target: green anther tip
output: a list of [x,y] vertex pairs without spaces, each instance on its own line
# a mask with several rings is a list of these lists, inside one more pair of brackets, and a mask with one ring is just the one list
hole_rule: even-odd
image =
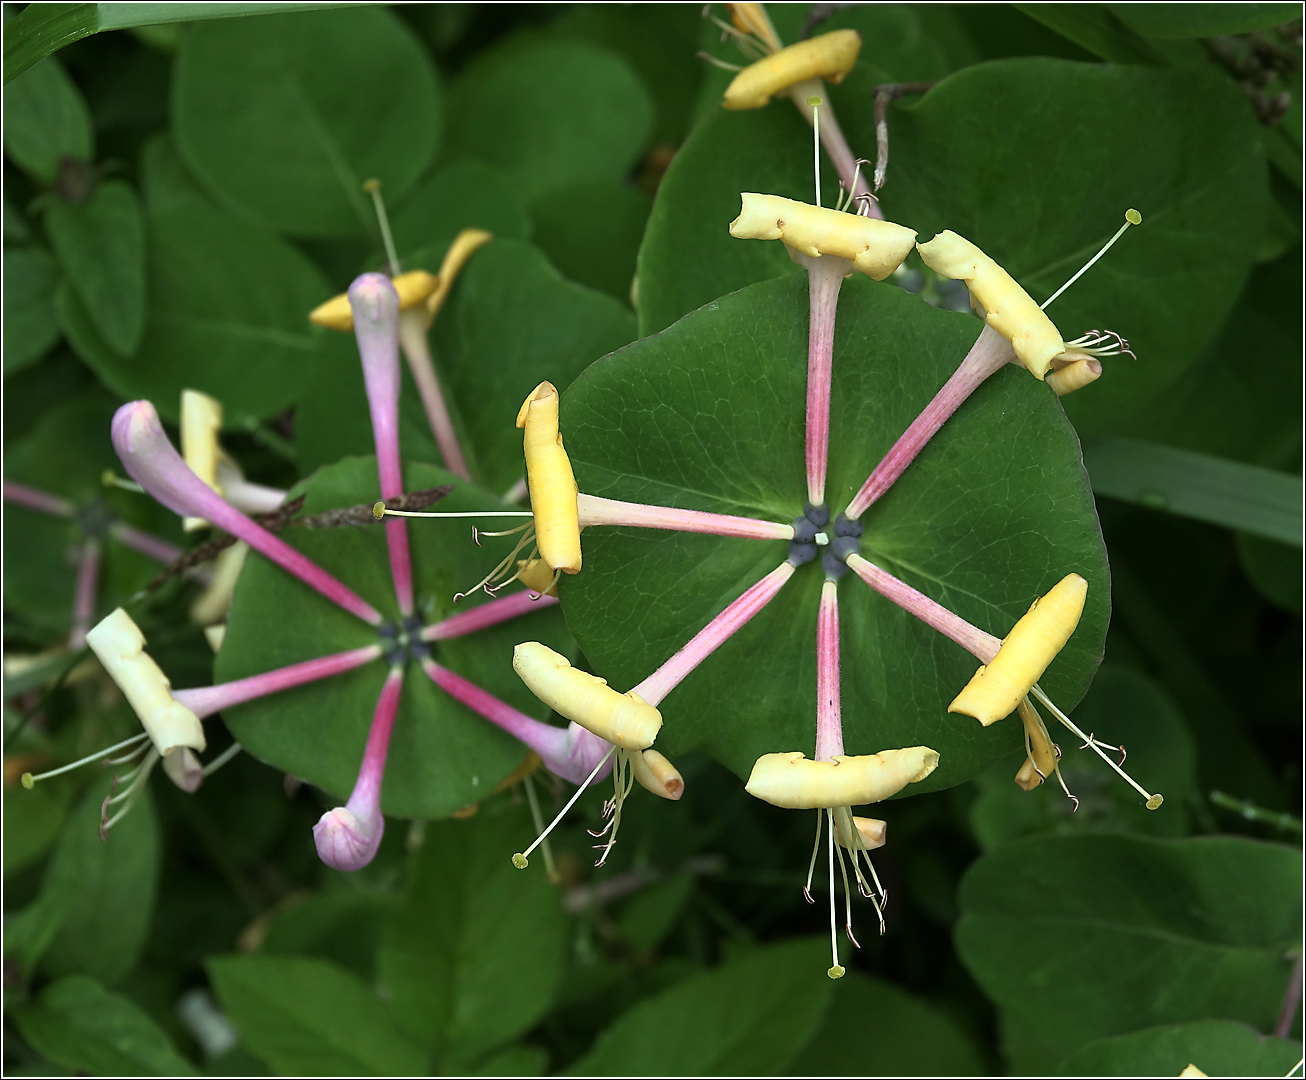
[[379,521],[383,519],[385,515],[385,504],[383,500],[379,500],[372,505],[372,513],[375,519]]
[[26,772],[21,775],[20,781],[23,788],[29,790],[33,789],[35,781],[33,776],[30,772]]
[[810,107],[817,107],[823,103],[823,99],[819,96],[809,96],[806,102]]
[[1131,208],[1126,211],[1125,215],[1126,221],[1133,225],[1139,225],[1142,221],[1142,216],[1137,210]]
[[381,181],[376,178],[372,178],[365,181],[363,185],[364,190],[370,193],[379,191],[381,187]]
[[515,867],[519,869],[525,869],[529,865],[527,857],[521,853],[517,853],[512,856],[512,862]]
[[1156,810],[1163,804],[1163,796],[1158,793],[1149,797],[1145,805],[1148,810]]
[[838,979],[843,977],[845,973],[845,968],[840,965],[835,965],[828,969],[827,975],[832,979]]
[[117,478],[115,472],[111,469],[105,469],[101,475],[101,482],[103,486],[108,487],[114,486]]

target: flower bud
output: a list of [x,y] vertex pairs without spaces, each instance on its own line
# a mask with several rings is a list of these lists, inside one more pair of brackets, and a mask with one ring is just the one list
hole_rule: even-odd
[[824,78],[835,84],[839,84],[856,63],[861,46],[861,36],[856,30],[846,29],[832,32],[791,45],[748,66],[735,77],[726,91],[723,102],[725,108],[732,110],[756,109],[765,106],[773,96],[795,85],[814,78]]
[[141,631],[123,609],[119,608],[86,634],[86,641],[130,703],[158,752],[166,759],[171,752],[184,746],[203,752],[206,742],[202,726],[195,713],[174,699],[170,692],[170,683],[153,659],[144,651],[145,639]]
[[1038,379],[1043,380],[1053,359],[1067,350],[1055,325],[1006,271],[977,247],[954,232],[946,230],[925,244],[917,244],[917,249],[927,266],[946,277],[966,281],[973,303],[992,327],[1010,341],[1018,359]]
[[682,776],[664,755],[652,749],[647,750],[631,752],[629,757],[634,778],[645,789],[663,798],[674,801],[679,800],[685,790]]
[[916,232],[895,223],[795,201],[777,196],[754,193],[741,193],[741,213],[729,227],[731,236],[744,239],[783,240],[789,248],[809,256],[832,255],[851,260],[853,269],[881,281],[894,272],[915,244]]
[[927,747],[915,747],[885,750],[873,755],[853,756],[837,755],[830,761],[810,761],[799,751],[762,755],[755,764],[746,787],[749,793],[773,805],[794,809],[831,808],[875,803],[891,797],[908,784],[925,779],[937,768],[939,753]]
[[1088,584],[1080,575],[1072,573],[1063,578],[1049,593],[1035,602],[1007,636],[994,659],[982,667],[950,705],[948,711],[972,716],[987,726],[1009,715],[1028,693],[1072,634],[1081,616]]
[[513,668],[531,691],[552,709],[607,742],[628,750],[642,750],[652,745],[662,724],[660,712],[633,692],[623,695],[610,688],[603,679],[572,667],[566,658],[538,642],[528,642],[515,646]]
[[325,812],[313,829],[314,841],[319,857],[326,865],[343,872],[356,871],[368,865],[376,853],[384,833],[384,817],[379,813],[365,815],[361,820],[346,805]]
[[516,427],[524,429],[524,447],[531,504],[540,556],[551,569],[573,574],[579,572],[582,564],[576,482],[558,427],[559,395],[552,383],[541,382],[523,404],[516,419]]

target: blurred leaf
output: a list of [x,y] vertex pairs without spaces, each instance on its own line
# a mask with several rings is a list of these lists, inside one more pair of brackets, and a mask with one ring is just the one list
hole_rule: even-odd
[[476,57],[454,82],[450,94],[446,157],[473,157],[504,169],[527,198],[579,181],[624,178],[643,148],[653,119],[653,105],[639,78],[624,60],[605,49],[580,41],[511,40]]
[[117,982],[135,966],[144,948],[154,908],[160,857],[159,829],[150,792],[143,792],[135,808],[112,829],[106,841],[100,841],[101,803],[110,791],[110,777],[105,777],[90,787],[69,818],[45,877],[41,897],[71,896],[68,914],[42,962],[43,970],[54,976],[77,973],[91,975],[109,985]]
[[[88,107],[80,91],[57,60],[50,59],[33,66],[6,88],[4,95],[4,145],[6,153],[25,171],[46,184],[53,183],[58,176],[62,159],[67,156],[89,164],[94,154],[94,139]],[[5,27],[5,80],[11,79],[9,55],[12,38],[19,31],[13,22]]]
[[265,954],[297,954],[317,957],[335,963],[370,982],[375,973],[376,954],[384,927],[396,907],[396,898],[390,894],[361,888],[345,888],[337,891],[312,896],[281,914],[271,923],[260,947]]
[[1109,4],[1112,14],[1138,34],[1162,39],[1197,38],[1244,33],[1301,18],[1301,5],[1293,3],[1144,3],[1122,4]]
[[195,1066],[178,1054],[165,1033],[131,1000],[106,989],[94,979],[74,974],[46,986],[35,1004],[19,1010],[14,1018],[23,1037],[50,1060],[71,1069],[98,1076],[197,1076]]
[[5,251],[3,342],[3,363],[5,376],[29,366],[41,358],[61,337],[54,309],[54,291],[59,278],[59,270],[53,259],[39,248],[9,249]]
[[1092,60],[1091,54],[1009,4],[994,4],[972,5],[956,5],[953,15],[963,26],[968,37],[979,54],[977,60],[989,60],[1031,55],[1077,60]]
[[[36,862],[52,845],[68,813],[69,790],[61,784],[45,782],[28,791],[16,786],[5,786],[3,790],[3,832],[4,836],[3,873],[6,878]],[[10,678],[5,678],[5,695],[14,693]]]
[[380,178],[387,198],[398,199],[430,164],[440,138],[440,95],[428,56],[407,26],[381,6],[208,23],[190,29],[177,59],[173,100],[174,133],[180,153],[192,171],[225,204],[268,227],[300,236],[341,236],[375,231],[375,217],[362,185],[368,178]]
[[1157,1027],[1091,1043],[1070,1056],[1060,1067],[1058,1074],[1068,1076],[1178,1076],[1187,1065],[1196,1064],[1207,1076],[1287,1076],[1301,1057],[1301,1043],[1286,1039],[1266,1037],[1245,1024],[1222,1020],[1199,1020],[1185,1024]]
[[1091,1040],[1155,1025],[1214,1017],[1243,1021],[1263,1030],[1274,1025],[1289,976],[1287,950],[1300,947],[1301,853],[1290,848],[1233,838],[1215,837],[1167,841],[1118,836],[1045,838],[1007,845],[982,857],[968,870],[961,887],[962,917],[955,932],[959,955],[988,995],[1015,1022],[1039,1034],[1043,1056],[1011,1062],[1016,1072],[1042,1071]]
[[681,872],[663,881],[654,883],[640,890],[626,905],[620,919],[621,934],[637,954],[645,953],[657,947],[676,924],[694,891],[694,878],[689,872]]
[[952,1019],[940,1010],[886,980],[851,971],[837,983],[823,1021],[810,1040],[787,1065],[788,1076],[982,1076],[988,1072],[975,1046]]
[[458,160],[442,167],[398,206],[393,215],[393,235],[402,266],[406,269],[425,268],[436,273],[450,244],[464,228],[479,228],[491,232],[496,239],[526,239],[530,229],[530,222],[509,176],[498,169],[478,161]]
[[214,211],[191,207],[162,213],[150,221],[148,289],[151,299],[144,339],[136,356],[117,359],[76,332],[76,318],[65,318],[64,326],[79,353],[109,387],[128,398],[148,397],[166,419],[178,418],[182,389],[198,389],[222,400],[229,428],[278,413],[296,400],[306,366],[312,363],[315,343],[306,315],[331,292],[318,270],[294,248],[262,231]]
[[386,930],[380,956],[381,976],[401,1028],[413,1039],[436,1055],[442,1074],[456,1074],[499,1045],[531,1029],[549,1008],[564,965],[568,932],[559,891],[537,867],[521,873],[510,862],[512,852],[522,850],[535,831],[525,805],[508,806],[501,802],[488,804],[471,819],[430,823],[411,867],[409,885],[399,912]]
[[57,199],[50,203],[45,216],[46,230],[66,278],[109,347],[124,357],[135,352],[140,343],[146,312],[145,275],[145,233],[141,210],[132,188],[123,181],[100,182],[89,200],[81,204]]
[[829,964],[828,943],[815,939],[799,939],[754,949],[712,971],[692,977],[633,1006],[600,1035],[590,1053],[566,1069],[566,1075],[776,1075],[782,1073],[817,1030],[838,985],[825,974]]
[[[590,366],[562,397],[562,432],[582,492],[619,499],[791,522],[803,507],[808,287],[799,275],[749,286]],[[989,380],[941,430],[893,487],[864,517],[863,554],[988,632],[1004,635],[1035,599],[1073,568],[1089,580],[1087,605],[1076,633],[1041,682],[1063,709],[1078,701],[1099,661],[1109,602],[1107,568],[1077,440],[1047,388],[1012,367]],[[568,624],[596,671],[619,689],[638,684],[789,553],[784,542],[605,527],[585,530],[583,572],[559,584]],[[1021,744],[1018,722],[982,727],[947,713],[946,707],[977,666],[965,651],[849,575],[840,586],[844,736],[850,755],[924,744],[941,753],[939,768],[911,791],[941,790],[970,777]],[[657,745],[672,758],[700,749],[743,777],[763,752],[811,749],[815,719],[815,622],[823,576],[816,566],[802,567],[774,600],[679,685],[661,706],[665,722]],[[828,496],[838,512],[975,341],[977,322],[969,316],[938,311],[893,286],[857,275],[843,283],[834,348]]]
[[332,964],[318,959],[264,956],[232,956],[211,959],[205,964],[221,1005],[251,1051],[267,1060],[281,1075],[335,1075],[348,1076],[427,1075],[426,1055],[402,1035],[379,998],[356,978]]
[[548,1056],[546,1051],[540,1048],[526,1045],[515,1045],[495,1053],[480,1063],[469,1075],[500,1076],[542,1076],[547,1072]]
[[1022,3],[1014,7],[1102,59],[1124,64],[1155,64],[1163,62],[1162,56],[1126,26],[1122,26],[1104,5],[1036,3]]
[[1300,478],[1277,471],[1120,436],[1100,436],[1084,445],[1084,459],[1096,494],[1108,496],[1287,543],[1302,544],[1302,490]]
[[[385,813],[401,817],[442,817],[485,796],[524,759],[523,745],[437,688],[420,667],[410,666],[391,742],[383,795]],[[225,721],[248,752],[343,799],[352,790],[386,666],[381,660],[325,681],[309,684],[223,711]],[[257,554],[251,554],[239,579],[214,677],[223,682],[378,641],[376,631]],[[549,711],[519,680],[506,661],[518,641],[536,639],[567,655],[574,651],[558,611],[550,608],[462,637],[433,644],[434,659],[531,716],[544,719]],[[471,597],[454,606],[452,594],[473,585],[491,568],[496,557],[468,543],[466,521],[413,521],[409,528],[417,608],[424,621],[432,622],[475,605]],[[371,525],[362,528],[288,529],[281,536],[397,622],[398,615],[383,529]],[[373,501],[379,496],[375,459],[352,457],[320,470],[291,494],[307,493],[304,515]],[[438,506],[447,511],[503,509],[501,502],[470,484],[460,483]],[[430,466],[409,464],[405,471],[407,491],[453,483],[454,477]]]
[[1128,832],[1147,835],[1182,836],[1189,832],[1189,803],[1197,794],[1195,751],[1187,727],[1167,693],[1153,680],[1129,668],[1106,661],[1073,716],[1077,725],[1108,743],[1127,745],[1126,769],[1150,791],[1160,791],[1166,799],[1161,810],[1147,811],[1140,796],[1091,751],[1076,749],[1079,742],[1044,713],[1050,736],[1063,747],[1060,769],[1070,790],[1080,799],[1077,810],[1052,776],[1034,792],[1023,792],[1012,779],[1025,758],[1023,750],[979,778],[981,793],[969,813],[974,833],[984,851],[1033,835],[1097,832]]
[[531,215],[534,222],[534,241],[566,278],[610,295],[629,305],[638,251],[651,206],[650,200],[640,191],[621,183],[610,181],[592,181],[546,193],[531,202]]
[[1235,539],[1240,563],[1248,578],[1260,594],[1280,608],[1300,614],[1302,610],[1302,590],[1303,580],[1302,551],[1294,544],[1286,544],[1245,533],[1238,533]]
[[212,211],[214,205],[188,171],[176,149],[175,143],[170,133],[160,132],[148,140],[143,147],[140,155],[139,172],[142,198],[148,214],[153,217],[178,208],[198,207]]

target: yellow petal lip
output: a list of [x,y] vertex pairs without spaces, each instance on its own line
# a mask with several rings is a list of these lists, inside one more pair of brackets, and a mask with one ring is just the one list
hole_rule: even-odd
[[461,231],[450,246],[442,262],[438,276],[438,286],[425,298],[429,315],[433,317],[437,314],[462,270],[473,253],[495,238],[491,233],[483,229],[469,228]]
[[965,281],[975,304],[988,324],[1010,341],[1018,359],[1038,380],[1044,378],[1054,358],[1066,351],[1066,346],[1056,327],[1034,301],[997,262],[972,243],[950,230],[945,230],[926,243],[916,245],[925,264],[942,276]]
[[915,747],[887,750],[871,755],[834,757],[831,761],[810,761],[800,751],[766,754],[757,759],[746,787],[749,793],[773,805],[794,809],[831,808],[877,803],[891,797],[908,784],[926,779],[937,766],[940,754],[928,747]]
[[514,648],[513,667],[532,693],[556,712],[616,746],[633,751],[645,750],[652,745],[662,724],[660,712],[634,693],[621,694],[609,687],[603,679],[574,668],[567,659],[539,642],[525,642]]
[[[887,823],[879,819],[851,815],[851,820],[860,837],[859,847],[863,850],[875,850],[884,846],[887,841]],[[841,816],[836,816],[835,821],[837,842],[846,849],[853,849],[852,838],[845,834]]]
[[652,748],[630,754],[630,761],[634,778],[647,790],[660,797],[673,801],[679,800],[684,793],[684,782],[680,773],[664,755]]
[[1010,714],[1026,696],[1074,631],[1081,616],[1086,597],[1087,581],[1073,572],[1064,578],[1047,594],[1036,601],[1007,636],[992,662],[982,667],[951,703],[948,711],[972,716],[988,726]]
[[741,213],[729,226],[731,237],[743,239],[783,240],[787,246],[808,256],[834,255],[852,261],[853,269],[881,281],[894,272],[915,244],[916,232],[895,223],[804,203],[777,196],[750,192],[741,194]]
[[1065,357],[1069,362],[1053,371],[1049,372],[1046,377],[1047,384],[1060,397],[1091,384],[1102,374],[1101,360],[1083,355],[1076,356],[1072,351]]
[[[439,289],[440,278],[424,270],[414,270],[392,278],[392,282],[399,296],[401,310],[409,308],[426,300]],[[352,332],[354,328],[352,312],[347,293],[342,293],[321,304],[309,314],[309,320],[316,324],[342,332]]]
[[843,79],[856,63],[861,47],[861,36],[856,30],[838,30],[791,45],[750,65],[737,74],[726,91],[723,101],[724,108],[735,110],[757,109],[766,106],[773,96],[799,83],[818,77],[837,84]]
[[573,574],[579,572],[582,566],[577,485],[558,427],[559,397],[556,387],[546,381],[539,384],[526,399],[518,413],[516,426],[524,429],[523,443],[527,469],[527,481],[540,556],[551,570]]

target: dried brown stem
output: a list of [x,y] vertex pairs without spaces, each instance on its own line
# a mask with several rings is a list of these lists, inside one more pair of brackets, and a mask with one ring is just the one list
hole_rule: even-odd
[[873,191],[878,192],[883,185],[887,170],[888,152],[887,107],[889,103],[906,95],[924,93],[937,84],[933,81],[883,84],[876,89],[874,103],[874,111],[877,151],[877,156],[874,174]]

